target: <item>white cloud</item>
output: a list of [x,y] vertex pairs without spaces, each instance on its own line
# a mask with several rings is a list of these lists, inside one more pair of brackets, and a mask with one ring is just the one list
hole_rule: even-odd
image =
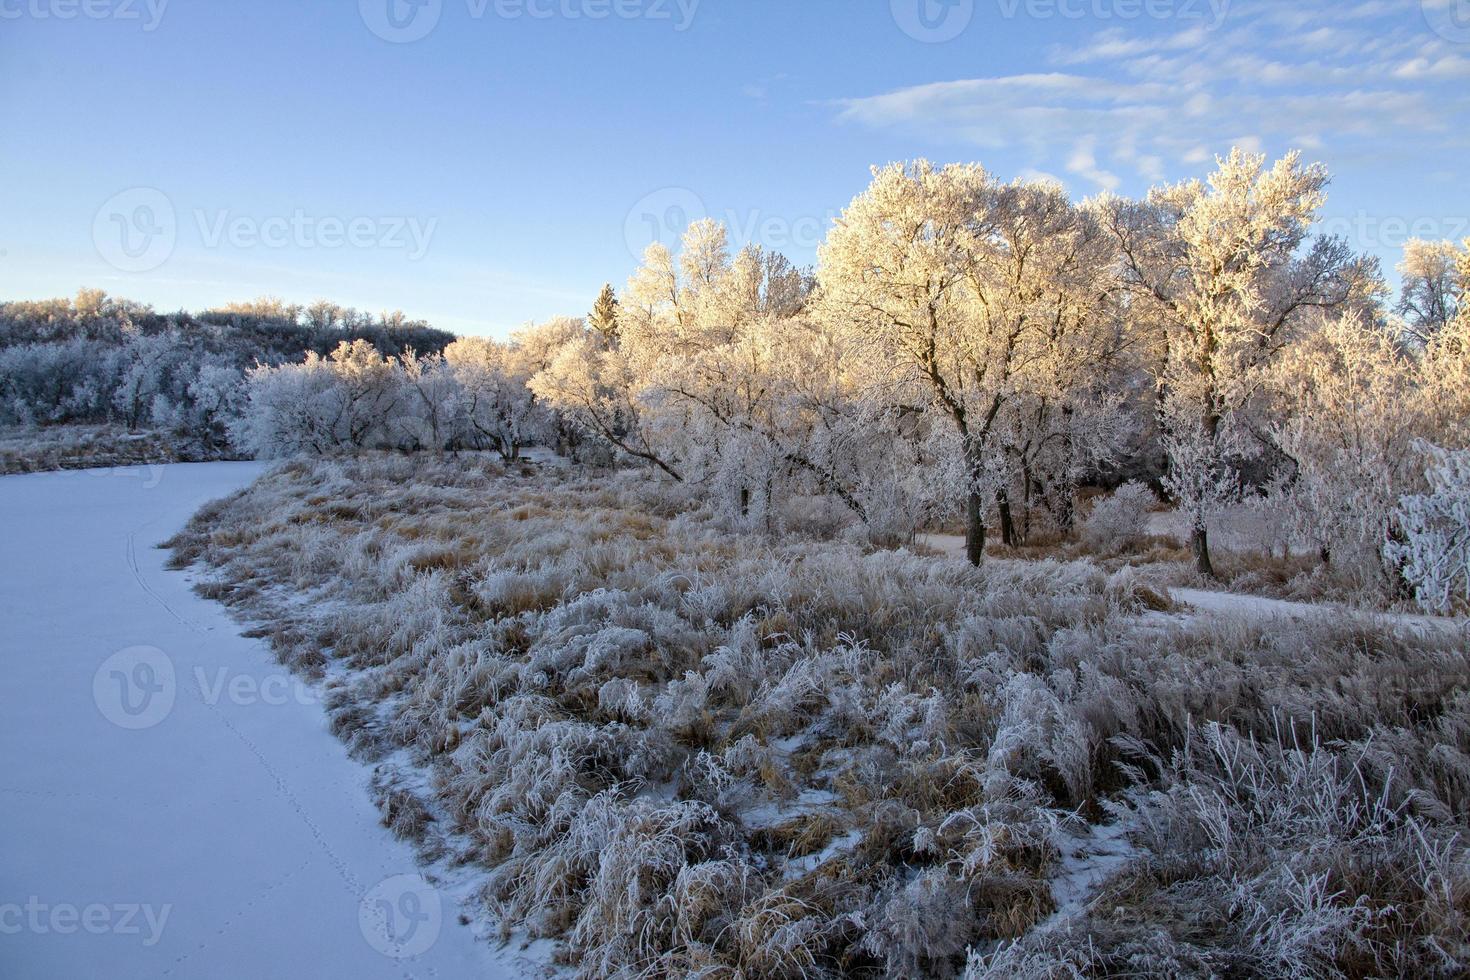
[[1120,171],[1154,183],[1173,167],[1196,167],[1234,144],[1277,150],[1293,147],[1381,153],[1386,146],[1412,154],[1416,146],[1440,150],[1469,143],[1464,125],[1451,125],[1470,108],[1470,90],[1459,80],[1470,76],[1470,57],[1430,32],[1418,0],[1363,0],[1357,4],[1318,0],[1234,0],[1223,26],[1213,31],[1199,26],[1146,33],[1109,27],[1076,47],[1051,49],[1052,71],[941,81],[838,102],[840,119],[872,127],[911,130],[928,138],[994,149],[1018,149],[1036,171],[1058,166],[1107,190],[1120,184]]
[[1402,64],[1394,72],[1394,77],[1407,80],[1426,79],[1449,79],[1470,77],[1470,60],[1464,57],[1451,55],[1433,59],[1426,57],[1415,58]]
[[1095,140],[1090,138],[1083,141],[1076,146],[1066,164],[1066,169],[1070,172],[1086,178],[1105,190],[1114,190],[1122,183],[1116,175],[1099,168],[1095,154]]

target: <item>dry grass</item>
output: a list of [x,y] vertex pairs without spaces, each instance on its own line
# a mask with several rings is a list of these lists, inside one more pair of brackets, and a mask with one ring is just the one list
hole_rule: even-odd
[[[1133,571],[1086,562],[996,561],[983,568],[847,543],[759,538],[665,497],[635,476],[582,478],[511,474],[483,461],[388,458],[289,464],[198,519],[173,543],[181,560],[203,561],[220,581],[213,593],[261,622],[286,661],[309,670],[308,648],[335,668],[328,705],[337,732],[365,757],[381,760],[384,818],[395,831],[438,841],[485,868],[484,902],[509,927],[562,939],[565,958],[584,976],[774,977],[1016,975],[1444,975],[1470,961],[1470,896],[1463,839],[1470,807],[1470,667],[1462,637],[1418,635],[1352,616],[1255,626],[1158,614],[1169,603]],[[1034,928],[1054,912],[1065,841],[1078,825],[1123,819],[1138,853],[1064,932]],[[400,792],[408,769],[428,774],[431,800]]]

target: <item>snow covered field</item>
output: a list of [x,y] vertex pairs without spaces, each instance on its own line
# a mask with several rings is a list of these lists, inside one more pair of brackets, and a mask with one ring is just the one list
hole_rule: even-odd
[[[590,481],[541,467],[392,455],[351,462],[295,462],[217,506],[263,471],[259,464],[192,464],[0,478],[6,525],[0,608],[7,618],[0,703],[0,977],[542,976],[553,953],[584,978],[731,968],[750,976],[1048,976],[1134,968],[1184,975],[1453,975],[1469,958],[1470,853],[1463,847],[1470,752],[1464,635],[1385,617],[1311,615],[1313,607],[1175,590],[1178,612],[1152,614],[1125,571],[1113,576],[1086,562],[995,561],[988,568],[802,536],[774,543],[660,496],[636,478]],[[548,941],[523,955],[477,940],[497,919]],[[268,646],[190,588],[196,581],[272,634]],[[195,515],[173,546],[197,571],[167,571],[158,547]]]
[[277,655],[307,676],[328,676],[333,730],[378,767],[373,790],[396,832],[427,854],[458,861],[471,916],[556,942],[555,956],[585,978],[735,974],[764,977],[1345,976],[1459,976],[1470,959],[1470,853],[1464,846],[1470,797],[1470,667],[1461,633],[1336,609],[1328,616],[1249,598],[1177,594],[1166,614],[1132,568],[1109,572],[1094,561],[995,560],[982,567],[805,532],[764,535],[631,473],[589,475],[473,458],[389,455],[287,463],[245,493],[202,510],[173,543],[176,559],[200,569],[204,589],[268,632]]
[[263,641],[242,638],[222,606],[193,595],[188,575],[164,570],[165,553],[156,548],[203,503],[246,486],[263,468],[254,463],[211,463],[1,477],[0,611],[7,624],[0,647],[0,976],[19,978],[132,977],[509,977],[520,973],[458,923],[454,897],[423,885],[411,850],[382,829],[366,788],[368,774],[328,731],[313,692],[278,665]]

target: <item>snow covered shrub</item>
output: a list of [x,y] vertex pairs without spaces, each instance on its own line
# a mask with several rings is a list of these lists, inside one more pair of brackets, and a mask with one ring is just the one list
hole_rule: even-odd
[[1443,614],[1470,606],[1470,451],[1451,452],[1427,447],[1433,464],[1426,475],[1430,486],[1428,493],[1405,497],[1400,504],[1399,521],[1403,539],[1389,544],[1389,557],[1401,564],[1403,575],[1413,588],[1417,602],[1428,611]]
[[1059,781],[1065,789],[1064,799],[1080,803],[1089,797],[1093,775],[1093,754],[1098,736],[1096,731],[1053,691],[1046,681],[1028,673],[1015,673],[1010,676],[995,698],[999,716],[989,755],[992,768],[1040,780],[1049,778]]
[[[584,977],[699,976],[792,977],[1106,974],[1155,970],[1190,975],[1452,973],[1470,917],[1459,836],[1470,833],[1470,659],[1459,636],[1352,617],[1264,621],[1153,615],[1137,584],[1090,563],[992,561],[985,568],[845,542],[751,535],[727,515],[640,485],[639,478],[507,473],[479,458],[369,457],[287,463],[235,498],[204,510],[175,543],[179,560],[201,559],[217,579],[206,587],[262,626],[293,666],[314,650],[334,731],[378,764],[384,818],[479,879],[478,898],[504,930],[554,938],[566,963]],[[1087,847],[1101,839],[1117,844],[1103,859]]]
[[896,460],[890,459],[887,466],[879,466],[863,480],[857,492],[863,504],[865,537],[875,544],[889,546],[909,544],[932,515],[942,509],[936,495],[936,481],[932,473],[898,465]]
[[435,817],[423,800],[413,791],[407,788],[391,769],[380,766],[374,773],[371,785],[381,817],[382,824],[400,839],[415,842],[422,841]]
[[391,444],[393,414],[398,410],[402,393],[396,369],[368,341],[343,342],[327,359],[310,352],[303,364],[259,365],[247,375],[247,400],[243,414],[232,422],[231,437],[235,444],[261,458],[277,458],[302,453],[324,454],[336,450]]
[[948,965],[965,953],[976,937],[979,921],[973,913],[970,890],[965,882],[942,871],[930,869],[901,887],[894,883],[876,902],[869,916],[864,948],[876,957],[882,958],[890,976],[916,976],[949,975]]
[[1460,836],[1414,817],[1405,805],[1393,803],[1390,784],[1365,770],[1352,755],[1328,750],[1311,731],[1288,729],[1276,743],[1257,743],[1215,723],[1205,727],[1166,765],[1171,788],[1139,800],[1135,814],[1150,860],[1117,884],[1112,900],[1147,903],[1167,915],[1191,920],[1193,933],[1223,948],[1208,957],[1222,971],[1274,976],[1434,976],[1465,962],[1470,953],[1470,856]]
[[1103,555],[1112,554],[1133,546],[1146,535],[1148,514],[1157,501],[1151,490],[1143,483],[1131,482],[1123,485],[1109,497],[1098,500],[1081,524],[1080,538],[1090,552]]
[[656,966],[671,948],[678,921],[671,899],[687,869],[720,855],[720,844],[731,831],[711,808],[698,803],[683,802],[660,805],[646,799],[624,801],[609,793],[593,799],[577,818],[562,841],[550,848],[553,862],[559,849],[569,849],[569,861],[585,860],[588,884],[569,941],[582,955],[582,969],[593,976],[636,975]]

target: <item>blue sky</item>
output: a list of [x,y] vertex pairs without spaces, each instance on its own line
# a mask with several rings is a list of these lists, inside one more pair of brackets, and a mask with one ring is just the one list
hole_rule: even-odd
[[1081,197],[1106,189],[1137,195],[1155,181],[1205,175],[1213,157],[1238,142],[1275,155],[1297,146],[1335,173],[1327,225],[1392,266],[1407,236],[1470,237],[1470,0],[360,0],[251,0],[0,0],[0,298],[41,298],[93,285],[167,309],[196,308],[269,293],[302,303],[321,296],[372,311],[398,309],[457,331],[502,334],[528,320],[585,312],[602,281],[622,285],[655,230],[668,241],[681,218],[706,214],[729,221],[735,240],[756,240],[808,264],[828,222],[867,182],[869,166],[899,159],[978,160],[1003,177],[1049,173]]

